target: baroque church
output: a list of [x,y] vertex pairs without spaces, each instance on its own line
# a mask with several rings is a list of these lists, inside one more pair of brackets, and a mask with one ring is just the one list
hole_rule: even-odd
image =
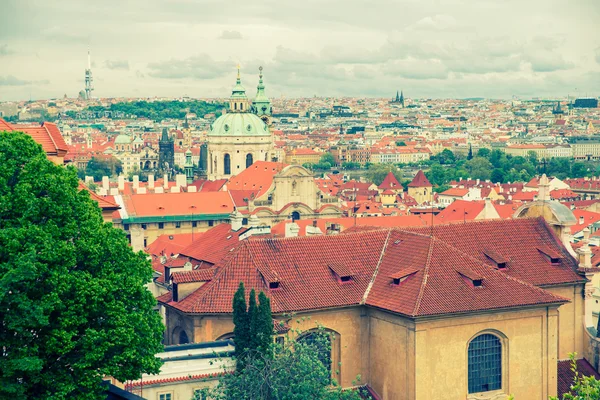
[[272,111],[271,102],[266,96],[261,66],[256,98],[251,102],[247,97],[245,88],[242,86],[239,68],[236,82],[229,100],[229,110],[214,121],[207,135],[206,146],[201,148],[200,159],[200,169],[209,180],[227,179],[238,174],[257,161],[276,161],[273,136],[270,128]]

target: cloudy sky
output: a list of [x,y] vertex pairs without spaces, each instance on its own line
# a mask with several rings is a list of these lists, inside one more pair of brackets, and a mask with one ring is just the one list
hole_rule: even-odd
[[241,64],[243,82],[251,94],[255,92],[258,65],[263,65],[268,94],[273,97],[328,96],[390,97],[401,88],[408,97],[462,98],[467,97],[509,98],[514,95],[523,98],[538,96],[600,95],[600,0],[290,0],[219,1],[215,0],[2,0],[0,7],[0,101],[74,96],[82,89],[87,50],[91,48],[96,97],[151,96],[227,97],[234,82],[236,64]]

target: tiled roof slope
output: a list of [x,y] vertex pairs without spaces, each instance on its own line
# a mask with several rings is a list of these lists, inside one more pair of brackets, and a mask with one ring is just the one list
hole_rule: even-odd
[[[575,272],[577,264],[542,218],[522,219],[500,220],[472,221],[461,224],[438,225],[433,227],[433,235],[438,239],[488,265],[495,265],[484,253],[485,249],[491,250],[509,259],[505,273],[513,277],[538,286],[586,281]],[[543,254],[535,249],[541,246],[545,246],[555,250],[563,256],[558,265],[551,264]],[[430,228],[405,228],[428,236],[431,232]]]
[[56,124],[45,122],[40,125],[12,125],[0,118],[0,130],[13,131],[21,131],[31,136],[37,143],[41,144],[44,151],[49,155],[65,156],[68,150],[68,147]]
[[428,180],[422,170],[419,170],[413,179],[408,185],[410,187],[432,187],[432,185]]
[[233,210],[233,202],[228,192],[202,192],[198,193],[182,192],[180,193],[162,193],[136,194],[127,196],[123,196],[124,202],[128,215],[132,217],[147,217],[204,215],[217,214],[230,214]]
[[402,190],[403,188],[401,184],[398,181],[392,172],[389,172],[379,186],[379,189],[389,189]]
[[[558,304],[568,301],[533,285],[531,280],[557,283],[583,280],[574,271],[576,263],[556,240],[542,219],[501,221],[509,232],[506,236],[521,245],[502,248],[504,231],[495,221],[437,227],[433,238],[416,228],[366,230],[340,235],[270,239],[258,239],[242,242],[219,266],[212,280],[181,301],[174,302],[167,296],[158,300],[185,312],[196,313],[230,313],[233,296],[240,282],[244,282],[247,288],[264,291],[270,296],[274,313],[319,309],[365,304],[412,317],[545,304]],[[488,252],[496,256],[501,255],[510,260],[506,269],[500,269],[481,251],[485,247],[476,240],[472,246],[464,244],[475,239],[479,232],[487,233],[486,246],[494,245]],[[564,256],[560,265],[552,266],[536,248],[548,248]],[[335,272],[341,267],[352,274],[349,282],[342,282]],[[270,288],[270,284],[278,281],[278,288]]]
[[249,167],[234,177],[230,178],[227,188],[229,190],[252,190],[256,192],[256,197],[259,197],[268,191],[272,184],[275,175],[288,165],[286,164],[278,162],[256,161]]
[[221,261],[227,254],[240,245],[239,236],[247,229],[242,229],[236,232],[232,232],[230,224],[223,223],[216,226],[203,233],[202,237],[184,248],[180,251],[180,255],[188,257],[199,262],[206,262],[210,264],[215,264]]
[[[571,393],[571,385],[573,385],[574,374],[571,368],[571,360],[562,360],[558,361],[557,372],[558,387],[557,393],[560,399],[564,394]],[[580,359],[576,361],[577,365],[577,369],[580,375],[587,376],[592,376],[600,380],[600,375],[586,359]]]

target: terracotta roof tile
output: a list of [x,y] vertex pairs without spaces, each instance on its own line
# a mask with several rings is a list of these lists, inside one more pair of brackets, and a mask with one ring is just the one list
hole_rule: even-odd
[[432,187],[431,183],[428,180],[422,170],[419,170],[411,182],[408,186],[411,187]]

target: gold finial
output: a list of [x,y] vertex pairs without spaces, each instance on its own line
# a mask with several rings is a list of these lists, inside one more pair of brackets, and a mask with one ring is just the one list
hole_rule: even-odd
[[238,74],[237,72],[237,78],[240,79],[240,69],[241,67],[239,63],[237,65]]

